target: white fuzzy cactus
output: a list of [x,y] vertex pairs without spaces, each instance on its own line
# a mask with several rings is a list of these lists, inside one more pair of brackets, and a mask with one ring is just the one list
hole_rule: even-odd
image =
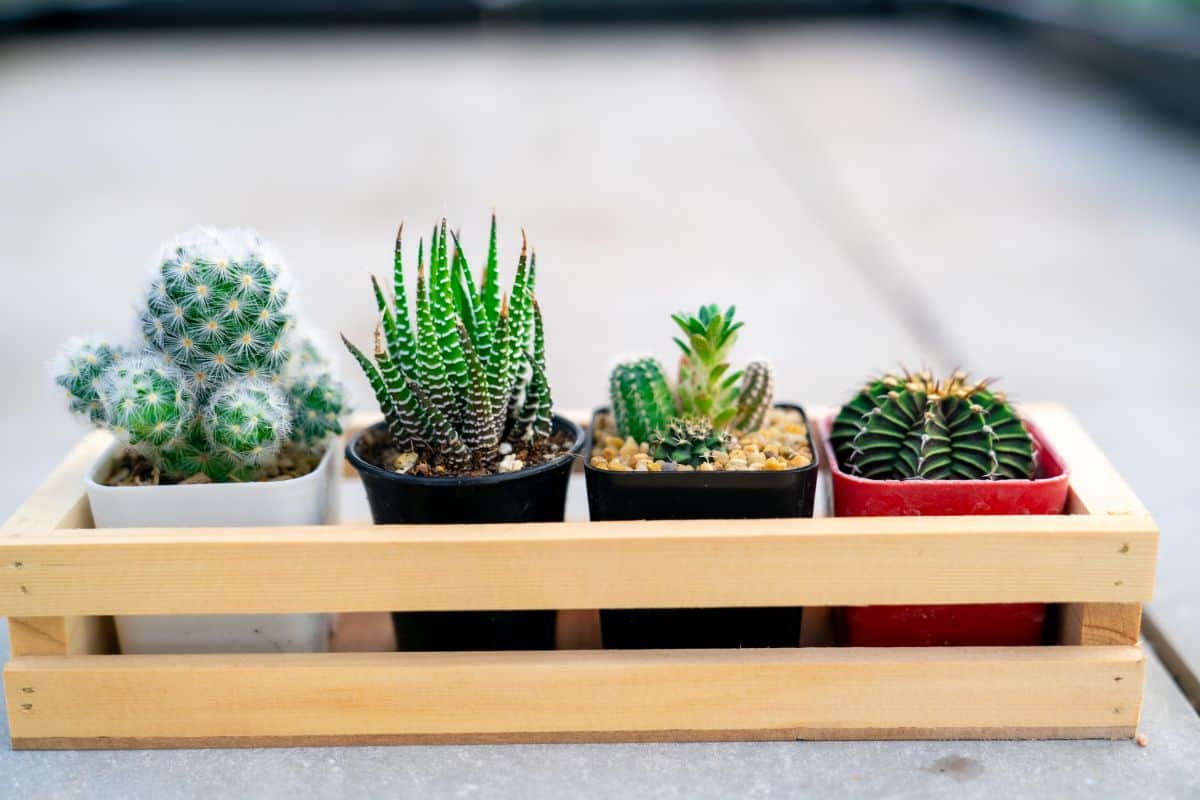
[[309,341],[297,336],[286,271],[279,254],[251,231],[195,228],[163,246],[158,256],[138,315],[142,348],[119,348],[99,339],[72,339],[54,366],[55,382],[67,392],[70,409],[113,431],[154,461],[170,479],[183,479],[201,472],[214,480],[251,480],[289,438],[302,447],[315,450],[340,431],[345,409],[342,386],[329,375],[328,364]]

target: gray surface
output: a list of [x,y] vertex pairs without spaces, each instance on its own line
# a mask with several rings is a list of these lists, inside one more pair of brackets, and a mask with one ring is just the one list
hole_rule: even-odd
[[[231,797],[382,796],[560,798],[569,796],[688,798],[823,796],[843,794],[897,798],[951,798],[1037,796],[1195,797],[1200,790],[1200,723],[1155,659],[1151,658],[1142,728],[1149,742],[1144,749],[1129,741],[1107,742],[746,743],[704,744],[462,746],[321,749],[107,752],[0,752],[0,795],[8,797],[78,797],[169,798],[219,795]],[[7,657],[6,633],[0,651]]]
[[[738,303],[749,323],[739,351],[776,360],[781,398],[835,403],[869,371],[903,360],[988,370],[1021,398],[1068,401],[1142,495],[1164,528],[1159,590],[1153,611],[1174,645],[1200,664],[1200,594],[1189,454],[1198,447],[1195,307],[1200,244],[1200,151],[1189,141],[1130,109],[1120,97],[1007,46],[925,26],[840,24],[707,33],[658,31],[635,35],[338,35],[67,38],[7,45],[0,74],[0,260],[0,350],[13,391],[0,393],[0,433],[11,448],[0,485],[0,513],[14,508],[76,437],[41,369],[59,340],[82,329],[125,330],[134,277],[160,239],[195,222],[255,224],[291,257],[313,325],[366,340],[373,321],[364,273],[387,270],[391,231],[403,214],[421,231],[443,210],[463,222],[469,248],[480,244],[489,207],[497,203],[510,264],[518,225],[525,224],[538,248],[556,399],[561,406],[591,406],[602,399],[607,364],[617,353],[647,349],[669,358],[667,311],[712,299]],[[884,796],[1083,795],[1195,796],[1200,737],[1195,715],[1152,657],[1143,729],[1150,743],[922,743],[549,746],[132,753],[13,753],[0,749],[0,796],[369,795],[387,790],[429,795],[785,796],[807,789]]]

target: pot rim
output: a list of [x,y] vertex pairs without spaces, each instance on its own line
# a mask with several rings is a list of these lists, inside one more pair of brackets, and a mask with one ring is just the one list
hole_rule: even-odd
[[569,450],[550,461],[514,472],[479,476],[459,476],[433,477],[409,475],[386,470],[363,459],[356,451],[358,443],[368,430],[385,427],[386,423],[383,419],[364,428],[351,438],[344,450],[347,461],[364,477],[368,475],[377,478],[416,485],[449,487],[465,485],[484,485],[510,482],[550,471],[579,456],[585,440],[583,429],[576,423],[558,414],[552,414],[554,423],[574,433],[574,439]]
[[836,411],[819,420],[820,437],[831,475],[838,480],[870,487],[940,486],[963,488],[993,487],[1007,485],[1029,485],[1036,486],[1069,481],[1071,468],[1038,426],[1026,416],[1018,415],[1033,439],[1038,453],[1048,457],[1060,468],[1057,473],[1025,480],[1021,479],[988,480],[982,479],[955,479],[937,480],[916,478],[904,480],[896,479],[873,479],[852,475],[842,470],[833,449],[831,434]]
[[315,468],[305,475],[284,480],[219,482],[149,486],[110,486],[97,480],[97,476],[103,468],[109,465],[118,451],[125,449],[127,445],[119,440],[112,443],[101,455],[84,476],[84,484],[89,492],[109,492],[134,490],[166,492],[166,491],[195,493],[199,490],[228,493],[259,491],[272,491],[268,487],[294,487],[307,483],[318,482],[326,470],[333,467],[334,455],[338,450],[336,444],[338,437],[331,436],[325,446],[325,450]]
[[[770,476],[779,476],[796,474],[819,469],[823,461],[819,448],[813,435],[813,424],[804,408],[798,404],[785,402],[774,402],[771,407],[790,409],[799,411],[805,423],[807,436],[813,460],[807,465],[784,470],[762,471],[745,470],[731,471],[714,471],[701,473],[697,470],[691,470],[710,479],[719,475],[750,475],[760,472]],[[589,459],[584,458],[585,473],[608,476],[619,475],[622,480],[661,480],[661,476],[676,477],[689,474],[689,471],[651,472],[623,471],[617,472],[591,466]],[[598,414],[610,412],[608,405],[593,409],[589,431],[589,443],[594,442],[595,430],[595,420]]]

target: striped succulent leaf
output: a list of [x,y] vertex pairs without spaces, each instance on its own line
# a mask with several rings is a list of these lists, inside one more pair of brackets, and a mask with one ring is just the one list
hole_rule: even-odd
[[497,231],[496,216],[493,211],[491,219],[488,254],[480,286],[480,294],[485,313],[493,328],[499,323],[501,303],[501,294],[497,254]]

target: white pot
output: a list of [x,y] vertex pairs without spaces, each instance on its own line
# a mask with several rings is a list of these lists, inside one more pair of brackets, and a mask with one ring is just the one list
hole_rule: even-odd
[[[335,439],[328,446],[315,471],[298,478],[266,482],[196,484],[146,487],[114,487],[101,484],[122,446],[117,444],[108,449],[86,476],[85,484],[96,528],[277,526],[325,524],[336,515],[336,482],[340,450]],[[318,652],[327,650],[330,616],[326,614],[118,615],[115,620],[122,653],[181,653]]]

